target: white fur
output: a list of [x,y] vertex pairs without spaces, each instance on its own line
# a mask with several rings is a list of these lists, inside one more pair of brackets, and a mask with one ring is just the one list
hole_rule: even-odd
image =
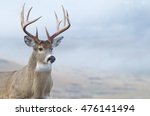
[[37,62],[36,69],[34,69],[38,72],[46,72],[51,70],[52,68],[51,63],[47,63],[45,64]]
[[51,61],[47,62],[48,58],[52,56],[52,54],[49,54],[45,57],[44,62],[47,63],[51,63],[49,62]]

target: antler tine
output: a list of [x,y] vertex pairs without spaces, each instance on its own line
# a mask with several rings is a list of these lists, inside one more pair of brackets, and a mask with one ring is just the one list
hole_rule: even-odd
[[26,21],[28,21],[30,13],[33,7],[31,7],[28,12]]
[[64,27],[66,24],[66,17],[65,10],[62,4],[62,8],[64,17]]
[[68,11],[66,9],[66,17],[68,18],[66,18],[69,25],[72,25],[70,23]]
[[21,11],[21,25],[23,29],[24,21],[24,10],[25,4],[24,4]]
[[49,33],[46,27],[45,28],[45,29],[47,37],[48,39],[50,37]]
[[[64,28],[63,28],[59,30],[60,25],[62,21],[61,19],[60,22],[56,13],[55,14],[57,25],[57,31],[51,36],[50,37],[48,33],[47,36],[48,34],[48,41],[51,42],[52,42],[54,38],[68,29],[71,25],[69,20],[69,16],[67,10],[65,13],[65,10],[63,6],[62,7],[64,18]],[[66,20],[68,24],[67,26],[66,24]],[[46,34],[48,32],[46,28]]]
[[38,30],[36,26],[36,38],[38,38]]
[[56,22],[57,26],[57,30],[59,30],[60,25],[62,21],[62,20],[59,21],[58,17],[55,11]]
[[32,7],[30,8],[27,14],[26,21],[24,17],[24,11],[25,5],[24,3],[21,13],[21,25],[23,30],[27,35],[33,39],[38,43],[40,43],[40,40],[38,38],[38,31],[36,27],[36,36],[33,35],[26,30],[27,26],[28,26],[33,23],[40,19],[41,17],[41,16],[31,21],[28,21],[30,13],[32,9]]

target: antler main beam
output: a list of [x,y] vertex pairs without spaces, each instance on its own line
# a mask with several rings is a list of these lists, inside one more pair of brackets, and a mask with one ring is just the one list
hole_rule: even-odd
[[[54,38],[65,31],[71,26],[69,18],[69,15],[66,9],[66,12],[63,6],[62,7],[64,18],[64,28],[60,29],[59,30],[62,20],[59,20],[57,15],[55,11],[56,22],[57,26],[57,30],[54,34],[50,36],[48,32],[47,28],[45,28],[48,39],[49,42],[52,42]],[[66,20],[68,24],[66,26]]]
[[29,17],[32,9],[32,7],[30,8],[27,14],[26,21],[24,17],[24,13],[25,3],[22,8],[21,15],[21,25],[23,30],[27,35],[33,39],[38,43],[40,43],[40,40],[38,38],[38,30],[36,27],[36,36],[33,35],[26,30],[27,27],[31,24],[37,21],[41,18],[41,16],[31,21],[29,21]]

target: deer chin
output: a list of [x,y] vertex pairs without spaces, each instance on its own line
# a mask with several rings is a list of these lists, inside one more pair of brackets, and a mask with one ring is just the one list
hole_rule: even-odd
[[35,70],[37,72],[46,72],[51,71],[52,67],[52,64],[50,63],[43,63],[37,62],[37,64]]

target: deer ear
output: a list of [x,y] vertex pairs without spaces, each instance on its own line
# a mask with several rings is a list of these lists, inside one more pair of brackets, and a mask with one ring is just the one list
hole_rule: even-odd
[[24,36],[24,41],[26,44],[27,45],[30,47],[34,47],[36,43],[35,42],[33,39],[28,36]]
[[52,46],[53,48],[58,46],[61,42],[61,41],[64,37],[62,35],[61,37],[55,38],[53,41]]

